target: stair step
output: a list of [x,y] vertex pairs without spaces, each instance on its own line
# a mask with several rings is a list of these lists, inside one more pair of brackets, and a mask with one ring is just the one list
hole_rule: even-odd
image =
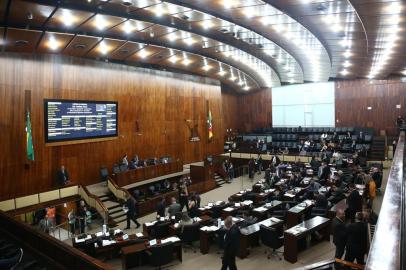
[[113,214],[109,214],[110,217],[114,219],[116,219],[127,215],[123,212],[125,211],[120,211],[122,212],[117,212]]

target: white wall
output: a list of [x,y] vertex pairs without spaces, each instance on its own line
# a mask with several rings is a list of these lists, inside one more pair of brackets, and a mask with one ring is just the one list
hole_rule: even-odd
[[334,82],[327,82],[323,83],[313,83],[293,85],[272,88],[272,109],[273,127],[295,127],[299,126],[306,127],[335,127],[335,97],[334,93],[335,89]]

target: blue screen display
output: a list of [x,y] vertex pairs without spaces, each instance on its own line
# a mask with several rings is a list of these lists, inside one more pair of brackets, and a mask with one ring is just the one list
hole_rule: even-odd
[[56,100],[44,100],[45,112],[46,141],[51,142],[106,137],[118,136],[117,115],[117,102],[93,101]]

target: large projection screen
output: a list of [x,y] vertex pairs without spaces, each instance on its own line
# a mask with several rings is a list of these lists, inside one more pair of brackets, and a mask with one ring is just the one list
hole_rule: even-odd
[[335,127],[335,87],[334,82],[324,82],[322,83],[313,83],[284,86],[272,88],[272,121],[274,127],[295,127],[299,126],[306,127]]
[[44,99],[44,112],[46,143],[55,142],[81,140],[94,138],[115,137],[118,135],[117,114],[117,102],[111,101],[93,101],[71,100],[66,100]]

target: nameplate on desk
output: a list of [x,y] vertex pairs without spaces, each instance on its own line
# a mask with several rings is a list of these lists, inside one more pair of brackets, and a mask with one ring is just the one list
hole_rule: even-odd
[[136,235],[139,239],[140,238],[144,236],[143,233],[139,232],[140,233],[136,233]]
[[234,209],[235,208],[228,207],[224,209],[224,211],[229,212],[233,211]]

